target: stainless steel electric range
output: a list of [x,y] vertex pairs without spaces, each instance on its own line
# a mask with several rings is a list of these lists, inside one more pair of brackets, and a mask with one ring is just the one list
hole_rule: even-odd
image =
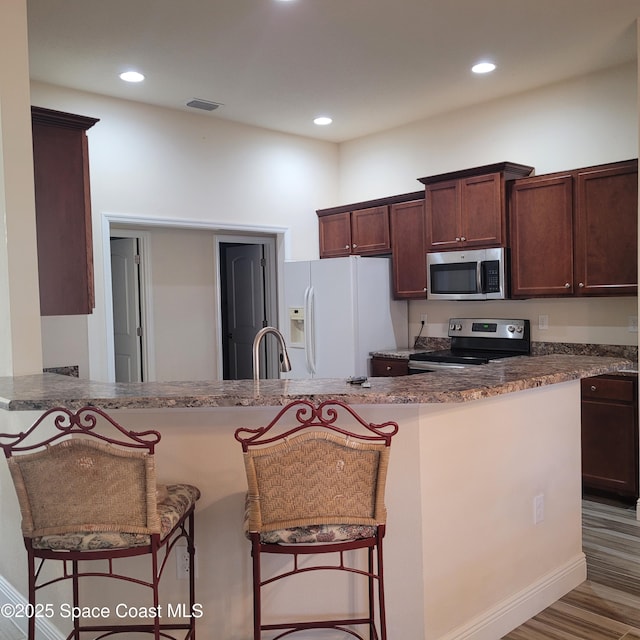
[[409,374],[425,373],[430,371],[464,369],[484,364],[504,358],[530,354],[530,321],[522,319],[451,318],[449,322],[448,335],[451,340],[450,349],[419,353],[409,356]]

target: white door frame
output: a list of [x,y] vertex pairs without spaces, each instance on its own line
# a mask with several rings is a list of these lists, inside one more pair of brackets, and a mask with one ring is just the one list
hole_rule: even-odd
[[[124,225],[137,228],[197,229],[209,231],[219,234],[241,234],[244,239],[251,235],[275,236],[276,291],[281,293],[283,284],[283,262],[291,256],[290,241],[291,232],[289,227],[260,225],[243,225],[174,218],[164,218],[131,214],[103,213],[99,215],[101,222],[104,290],[104,314],[103,321],[106,350],[106,373],[108,382],[115,382],[112,293],[110,255],[111,226],[116,226],[120,234]],[[155,359],[152,348],[149,348],[149,381],[155,380]],[[278,312],[277,314],[279,326],[284,322],[284,304],[281,296],[276,295]],[[214,329],[217,344],[222,345],[221,324],[218,311],[217,324]],[[150,274],[146,274],[144,282],[145,295],[150,294],[151,290]],[[219,353],[216,375],[218,379],[222,379],[222,357]],[[220,289],[218,280],[216,290],[216,298],[218,309],[220,308]],[[216,267],[219,274],[218,261],[220,256],[216,255]],[[150,298],[147,303],[148,309],[152,309]],[[149,344],[152,344],[151,336],[148,336]],[[93,354],[90,346],[90,360]],[[149,320],[153,314],[149,312]],[[151,372],[153,366],[153,378]]]
[[[155,381],[155,350],[148,345],[154,345],[154,330],[152,289],[151,284],[150,235],[148,231],[124,228],[113,225],[110,229],[109,241],[113,237],[134,238],[138,239],[138,253],[140,257],[139,273],[140,287],[139,295],[140,313],[140,323],[142,328],[141,345],[141,364],[144,381]],[[111,269],[109,266],[109,291],[104,290],[110,305],[111,319],[113,316]],[[110,338],[113,345],[113,324],[110,328]],[[114,360],[115,344],[110,358]],[[115,379],[115,368],[113,374]]]

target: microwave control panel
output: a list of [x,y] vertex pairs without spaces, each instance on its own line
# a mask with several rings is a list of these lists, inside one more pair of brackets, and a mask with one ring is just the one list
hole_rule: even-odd
[[482,262],[483,278],[483,293],[499,293],[501,289],[500,264],[499,260],[490,260]]

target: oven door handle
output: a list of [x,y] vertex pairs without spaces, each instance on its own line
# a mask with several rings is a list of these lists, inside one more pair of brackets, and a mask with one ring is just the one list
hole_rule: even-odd
[[468,365],[457,363],[436,362],[424,361],[420,361],[420,365],[415,362],[410,360],[409,365],[409,369],[415,371],[429,371],[440,370],[463,369],[468,369],[472,367],[482,366],[480,365]]

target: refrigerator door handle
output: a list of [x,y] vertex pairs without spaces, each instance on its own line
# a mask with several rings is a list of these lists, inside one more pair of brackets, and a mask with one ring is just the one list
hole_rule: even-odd
[[305,317],[306,321],[305,340],[305,354],[308,371],[314,376],[316,372],[315,349],[315,329],[314,306],[314,289],[310,285],[305,291]]

